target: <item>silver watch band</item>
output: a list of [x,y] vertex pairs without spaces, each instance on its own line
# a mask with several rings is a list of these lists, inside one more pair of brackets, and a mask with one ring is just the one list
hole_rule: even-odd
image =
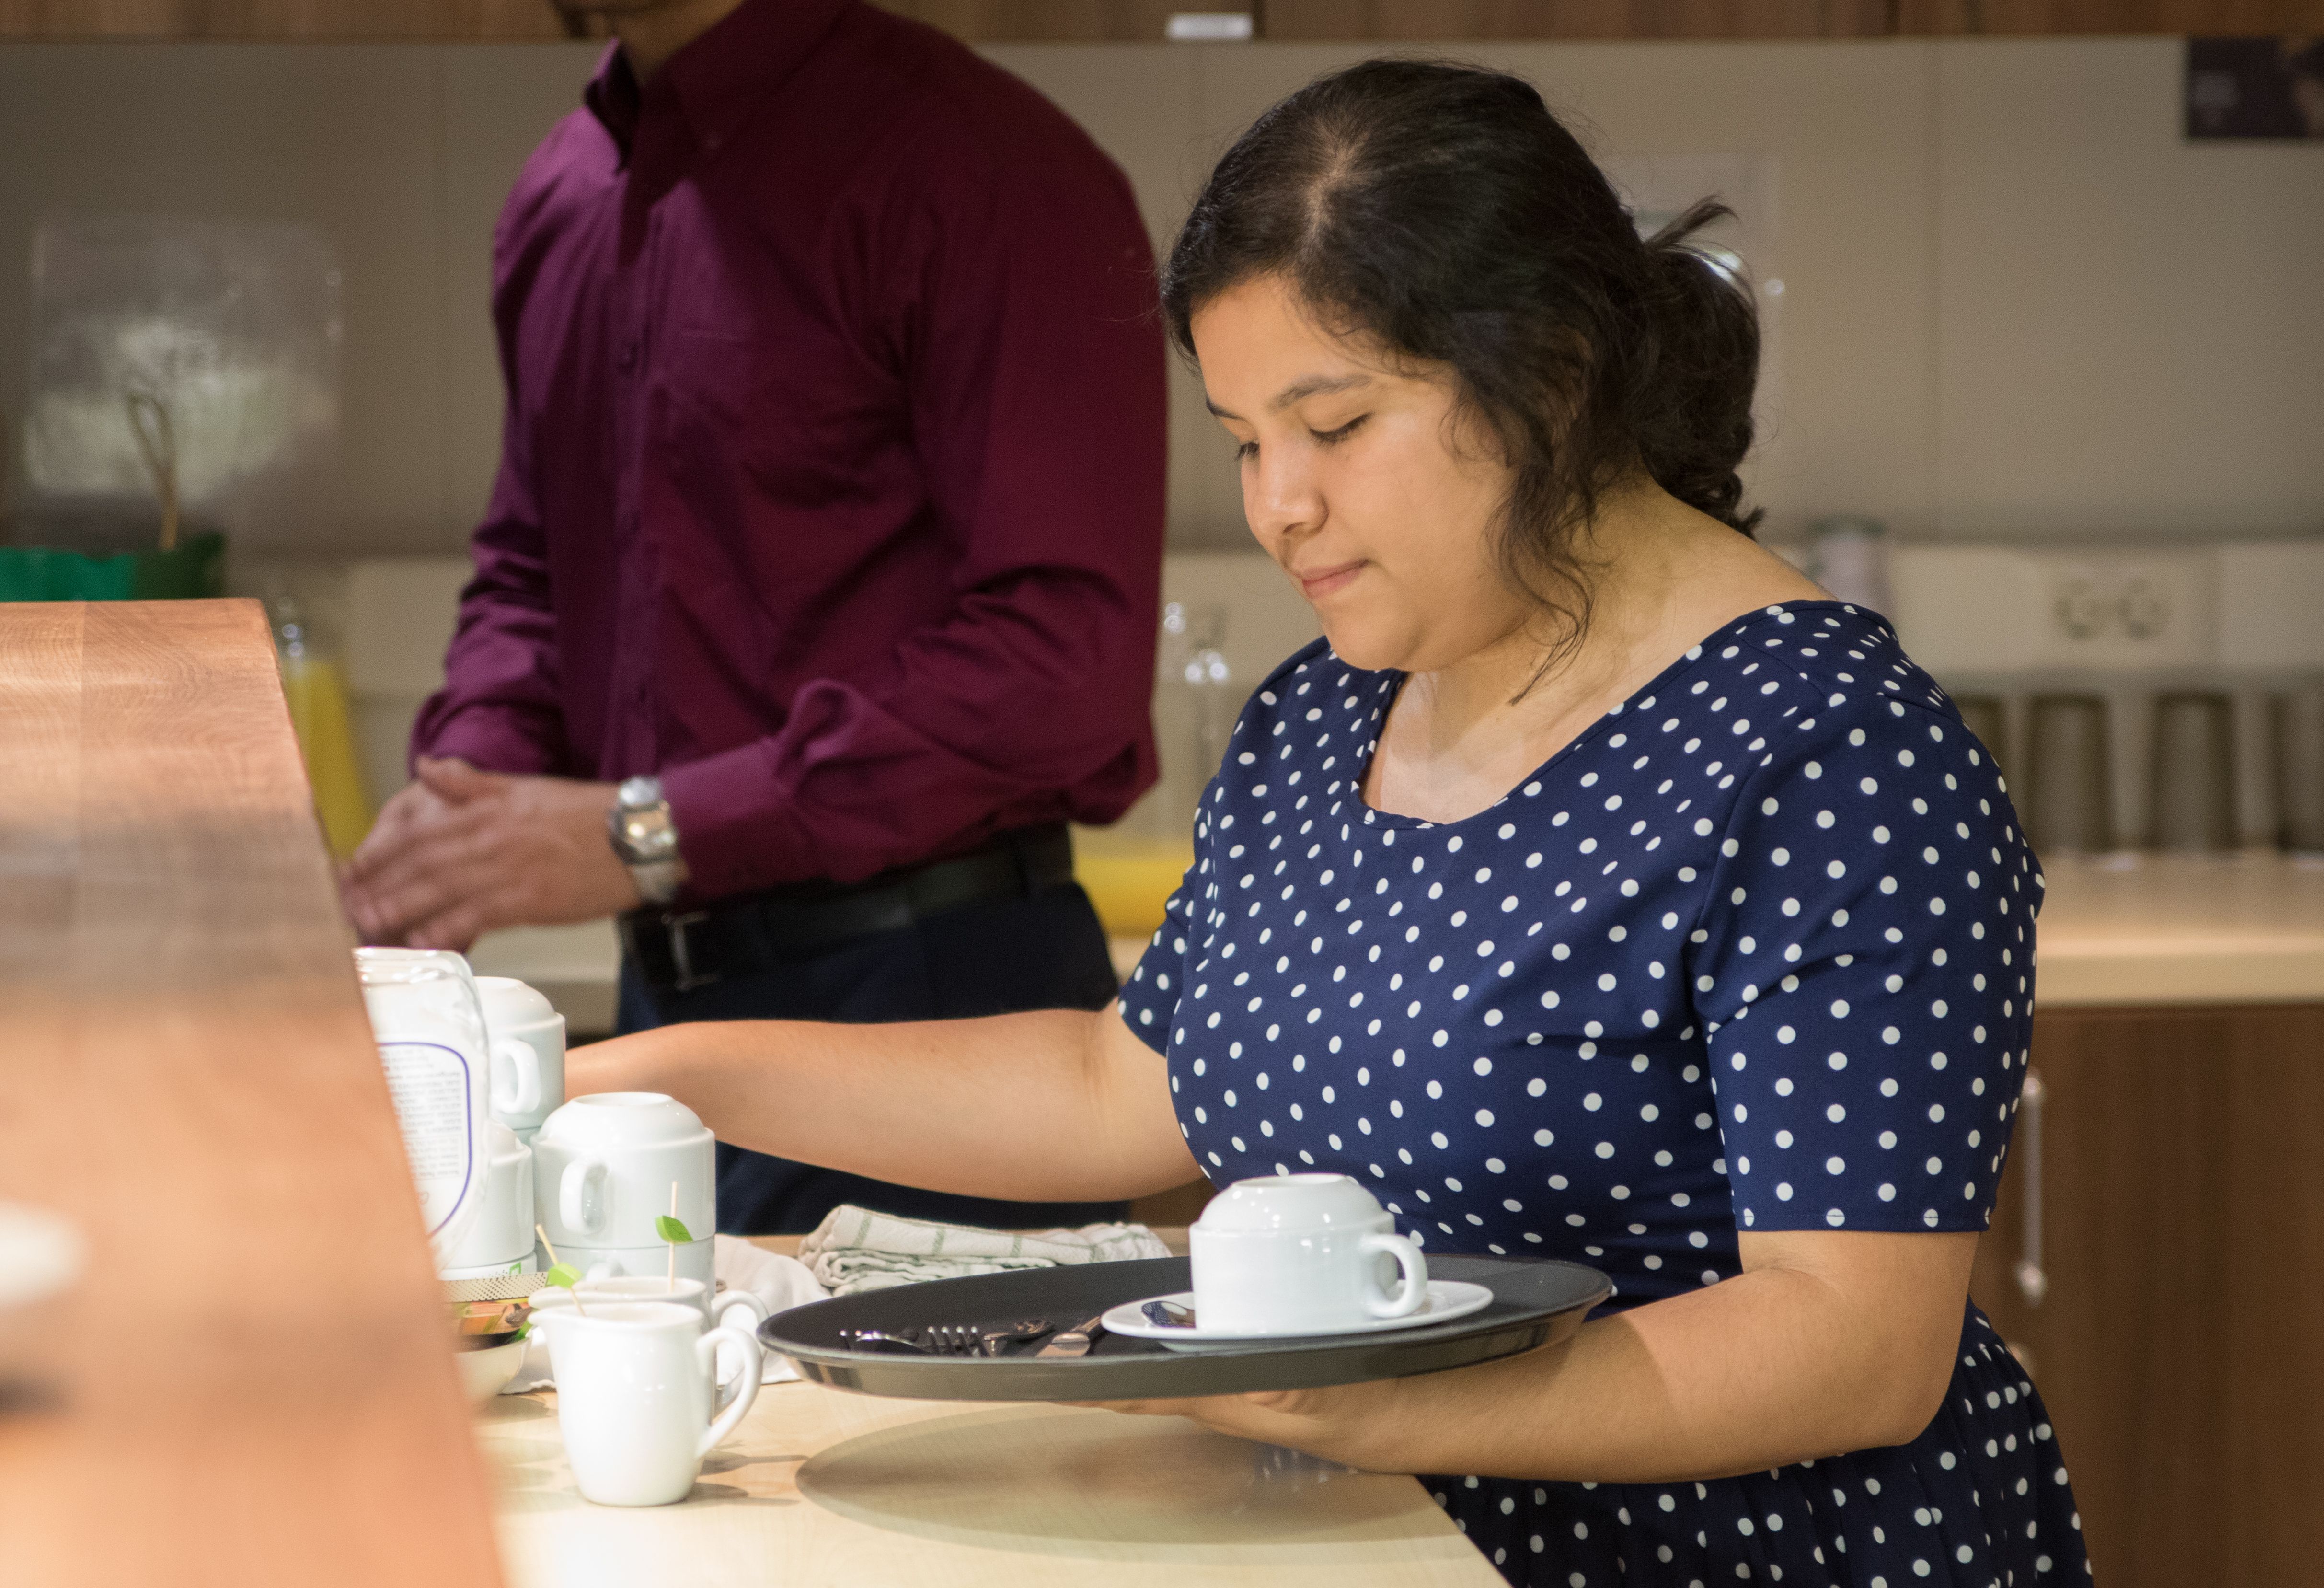
[[657,777],[632,778],[619,786],[613,806],[608,812],[608,835],[613,852],[629,872],[644,902],[659,905],[672,901],[688,875],[678,845],[678,837],[670,808]]

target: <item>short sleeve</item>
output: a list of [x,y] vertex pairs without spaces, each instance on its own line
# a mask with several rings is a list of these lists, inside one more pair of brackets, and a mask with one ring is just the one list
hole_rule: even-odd
[[1988,1223],[2022,1081],[2030,1029],[2034,939],[2041,880],[1994,763],[1953,716],[1914,704],[1875,699],[1858,711],[1835,712],[1768,758],[1741,789],[1689,951],[1691,985],[1705,1027],[1738,1228],[1979,1231]]
[[1181,1000],[1191,917],[1190,893],[1194,874],[1191,870],[1166,904],[1165,918],[1120,993],[1120,1015],[1132,1032],[1158,1053],[1167,1053],[1170,1029]]

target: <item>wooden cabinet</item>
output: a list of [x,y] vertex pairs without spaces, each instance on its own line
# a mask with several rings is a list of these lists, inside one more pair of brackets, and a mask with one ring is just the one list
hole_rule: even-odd
[[[2272,34],[2324,32],[2324,0],[887,0],[887,7],[976,42],[1159,42],[1168,17],[1181,12],[1249,12],[1258,37],[1281,41],[1447,42],[1533,39],[1709,39],[2127,33]],[[549,0],[0,0],[0,39],[146,39],[388,42],[551,40],[603,33],[602,21],[562,10]]]
[[[2062,1010],[2037,1016],[2031,1066],[2043,1096],[2023,1109],[1992,1231],[1981,1241],[1972,1292],[2007,1339],[2024,1351],[2056,1426],[2077,1492],[2098,1579],[2125,1588],[2204,1583],[2220,1588],[2290,1588],[2324,1583],[2319,1519],[2324,1512],[2324,1005]],[[2047,1282],[2036,1305],[2019,1277],[2038,1177],[2040,1269]]]

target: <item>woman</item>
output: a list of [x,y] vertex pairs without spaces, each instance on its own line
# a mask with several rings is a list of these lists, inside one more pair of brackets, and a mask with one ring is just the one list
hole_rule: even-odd
[[576,1055],[582,1084],[675,1092],[730,1140],[857,1172],[984,1196],[1093,1201],[1292,1169],[1342,1170],[1372,1186],[1413,1238],[1444,1250],[1572,1256],[1613,1276],[1618,1298],[1562,1347],[1472,1369],[1337,1390],[1143,1406],[1370,1468],[1421,1474],[1513,1583],[2040,1583],[2087,1574],[2067,1477],[2034,1390],[1965,1294],[2024,1076],[2039,878],[1992,763],[1877,617],[1839,604],[1750,540],[1735,469],[1748,446],[1757,338],[1748,298],[1684,242],[1711,206],[1643,244],[1606,181],[1526,84],[1453,65],[1379,60],[1322,79],[1265,115],[1222,160],[1176,242],[1163,303],[1240,455],[1250,526],[1318,610],[1327,638],[1278,669],[1248,705],[1196,826],[1196,862],[1116,1011],[872,1029],[761,1024],[659,1031]]

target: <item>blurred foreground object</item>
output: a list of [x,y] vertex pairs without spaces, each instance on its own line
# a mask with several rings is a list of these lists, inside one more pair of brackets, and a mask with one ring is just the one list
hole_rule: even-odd
[[337,645],[320,633],[297,600],[284,593],[269,601],[270,619],[287,704],[330,853],[338,861],[350,857],[369,831],[375,813],[364,785],[353,729],[346,675]]
[[[253,601],[22,605],[0,609],[0,1041],[10,1092],[0,1115],[0,1197],[67,1210],[87,1242],[86,1279],[54,1300],[11,1366],[17,1393],[0,1397],[0,1583],[60,1588],[151,1583],[492,1588],[498,1583],[487,1475],[471,1436],[442,1300],[398,1123],[347,955],[352,946],[310,808],[262,611]],[[327,1319],[304,1302],[320,1287],[329,1297]]]

